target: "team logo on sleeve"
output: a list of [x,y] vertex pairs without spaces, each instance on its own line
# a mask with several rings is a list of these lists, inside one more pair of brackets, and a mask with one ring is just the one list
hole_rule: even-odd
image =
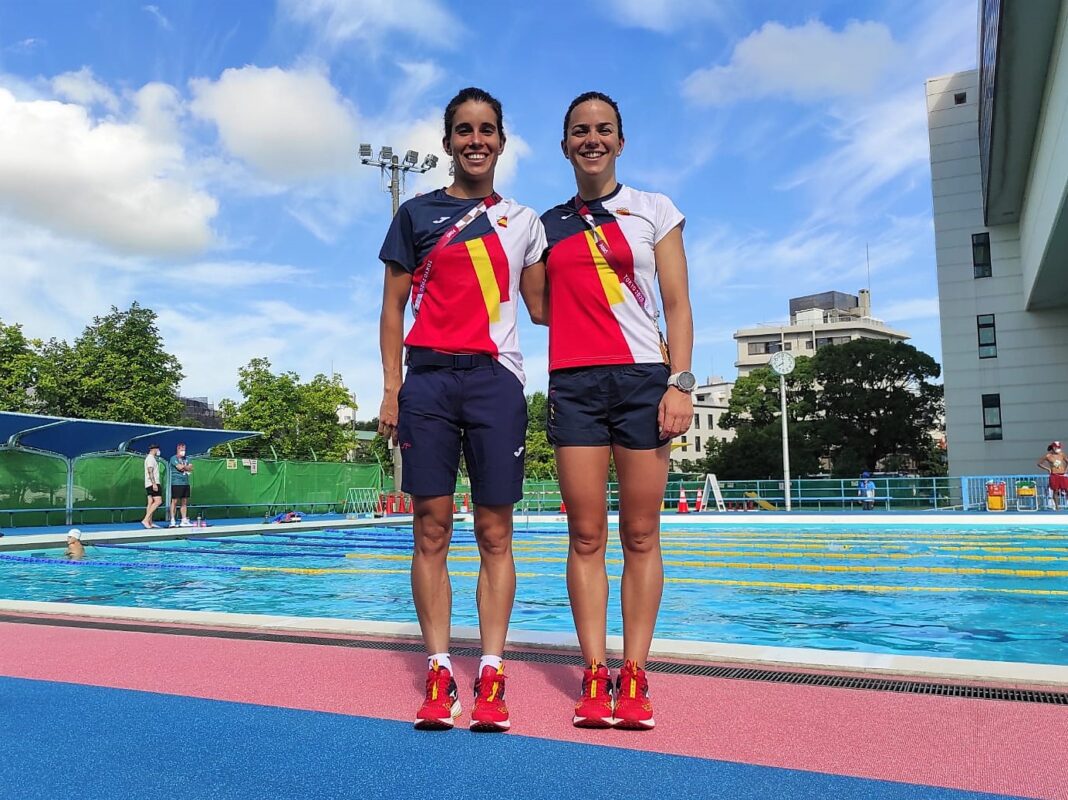
[[497,225],[502,228],[507,228],[508,224],[508,216],[501,216],[497,218]]

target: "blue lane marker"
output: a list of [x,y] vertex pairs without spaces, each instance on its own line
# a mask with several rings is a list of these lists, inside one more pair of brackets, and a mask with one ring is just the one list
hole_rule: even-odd
[[403,545],[365,543],[357,541],[353,542],[337,542],[333,543],[290,541],[274,541],[260,542],[244,541],[239,537],[207,538],[198,537],[189,541],[248,545],[257,546],[274,546],[337,549],[342,548],[347,550],[358,549],[383,550],[401,550],[411,552],[413,544]]
[[241,571],[241,566],[177,564],[153,562],[128,562],[85,560],[72,560],[22,556],[0,554],[0,560],[28,563],[36,563],[54,565],[86,567],[111,567],[161,569],[196,570],[227,571]]
[[[420,733],[404,722],[108,688],[0,677],[5,713],[0,716],[0,741],[4,742],[5,784],[0,784],[0,796],[29,800],[118,800],[126,798],[257,800],[264,798],[356,798],[378,800],[417,797],[516,798],[542,800],[589,795],[591,786],[603,798],[729,798],[733,800],[978,800],[999,795],[645,752],[639,750],[537,739],[514,732],[504,735],[475,735],[462,730],[441,734]],[[56,766],[57,742],[67,742],[75,735],[78,755]]]
[[93,547],[143,551],[207,554],[216,556],[263,557],[280,557],[345,558],[345,553],[295,552],[228,550],[217,548],[192,548],[143,545],[130,545],[95,543]]

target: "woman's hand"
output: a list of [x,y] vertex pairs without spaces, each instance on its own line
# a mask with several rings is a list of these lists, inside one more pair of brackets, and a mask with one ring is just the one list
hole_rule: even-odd
[[397,443],[397,427],[399,410],[398,395],[400,393],[387,390],[384,394],[379,413],[379,423],[378,432],[395,447]]
[[672,386],[666,390],[659,405],[658,414],[658,421],[661,439],[667,440],[686,433],[693,422],[693,406],[691,394],[679,390]]

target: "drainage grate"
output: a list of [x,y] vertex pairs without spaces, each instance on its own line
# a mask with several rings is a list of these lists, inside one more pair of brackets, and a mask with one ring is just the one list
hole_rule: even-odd
[[[1003,701],[1068,706],[1068,692],[1060,691],[949,684],[910,680],[788,671],[753,667],[707,665],[656,660],[647,662],[647,672],[811,686]],[[169,625],[65,618],[31,617],[0,613],[0,622],[174,635],[304,644],[401,652],[424,653],[424,646],[418,642],[383,641],[249,630],[224,630],[196,627],[178,627]],[[580,656],[567,653],[505,650],[505,660],[579,667],[584,664]],[[475,647],[455,647],[451,653],[463,657],[478,657],[481,651]],[[609,658],[609,666],[617,669],[622,666],[622,660]]]

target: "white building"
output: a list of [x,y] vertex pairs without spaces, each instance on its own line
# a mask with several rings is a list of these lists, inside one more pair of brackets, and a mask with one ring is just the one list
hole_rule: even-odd
[[855,295],[832,291],[790,299],[790,318],[788,324],[767,324],[739,330],[733,334],[737,344],[738,359],[735,363],[740,377],[769,362],[772,354],[781,350],[791,351],[795,356],[811,356],[822,347],[862,338],[896,341],[903,341],[909,338],[909,334],[891,328],[871,314],[870,292],[862,289]]
[[684,460],[700,460],[708,454],[708,446],[711,440],[730,441],[736,436],[734,430],[725,430],[718,425],[720,417],[727,412],[729,401],[734,384],[714,375],[694,389],[693,396],[694,419],[688,432],[672,442],[671,461],[678,462]]
[[926,85],[950,475],[1035,472],[1035,462],[1051,440],[1068,438],[1068,0],[981,0],[980,69],[929,79]]

